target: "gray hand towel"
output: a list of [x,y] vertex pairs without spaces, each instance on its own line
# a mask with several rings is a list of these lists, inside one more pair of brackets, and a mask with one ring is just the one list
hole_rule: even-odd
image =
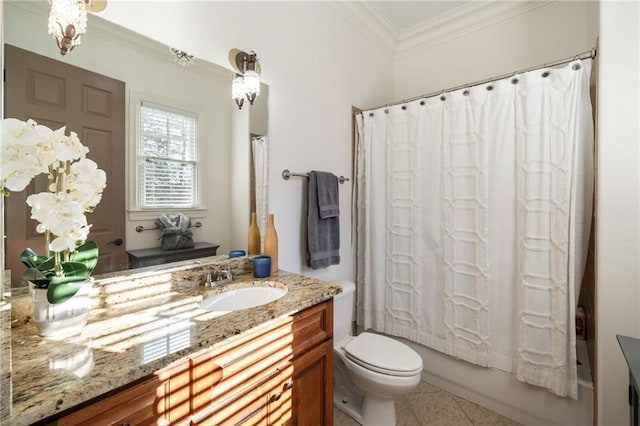
[[309,266],[313,269],[324,268],[335,264],[339,264],[340,260],[339,252],[340,242],[339,217],[337,216],[324,219],[320,218],[318,203],[318,186],[317,173],[312,171],[309,175],[308,198],[308,219],[307,223],[309,262]]
[[321,219],[324,219],[339,216],[339,201],[338,178],[333,173],[317,171],[311,171],[317,176],[317,191],[319,214]]

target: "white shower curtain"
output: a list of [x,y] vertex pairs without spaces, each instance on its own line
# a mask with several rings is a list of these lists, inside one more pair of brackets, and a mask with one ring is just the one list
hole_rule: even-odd
[[356,172],[358,323],[366,328],[403,337],[469,362],[513,373],[522,381],[547,388],[558,395],[577,398],[574,311],[585,262],[592,207],[593,179],[593,130],[589,92],[590,60],[573,62],[561,68],[532,71],[503,80],[445,94],[443,101],[439,96],[366,112],[357,116],[358,130]]
[[268,216],[268,172],[268,144],[266,136],[257,136],[252,138],[252,146],[253,162],[255,177],[255,199],[257,223],[260,231],[261,239],[261,248],[266,231]]

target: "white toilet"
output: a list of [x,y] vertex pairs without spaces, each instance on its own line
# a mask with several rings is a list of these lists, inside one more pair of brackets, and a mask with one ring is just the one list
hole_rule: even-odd
[[364,426],[394,426],[396,422],[395,409],[395,398],[416,388],[420,382],[423,365],[421,357],[412,349],[403,343],[382,335],[364,332],[354,338],[350,328],[354,318],[355,285],[351,282],[338,282],[344,291],[334,297],[334,405]]

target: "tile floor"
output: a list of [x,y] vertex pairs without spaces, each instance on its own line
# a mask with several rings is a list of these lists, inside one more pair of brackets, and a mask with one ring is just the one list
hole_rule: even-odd
[[[493,412],[488,409],[445,391],[424,381],[423,380],[415,391],[399,399],[396,403],[396,414],[397,426],[429,426],[433,425],[454,426],[489,425],[502,426],[515,426],[520,424]],[[355,421],[335,407],[334,412],[334,426],[360,426]]]

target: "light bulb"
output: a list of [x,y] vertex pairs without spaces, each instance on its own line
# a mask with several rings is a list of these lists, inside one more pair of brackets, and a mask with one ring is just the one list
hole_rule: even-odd
[[244,77],[245,93],[250,103],[253,104],[254,100],[260,93],[260,76],[256,71],[250,70],[245,72]]
[[236,74],[236,75],[232,82],[232,97],[236,102],[240,110],[243,105],[245,97],[245,83],[244,79],[242,75]]

